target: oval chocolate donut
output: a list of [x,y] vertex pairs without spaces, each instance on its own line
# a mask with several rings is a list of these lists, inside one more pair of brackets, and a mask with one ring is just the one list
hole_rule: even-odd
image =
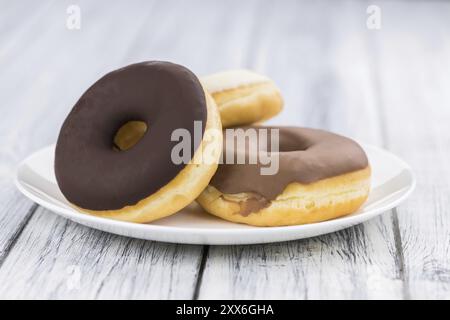
[[[271,156],[278,156],[278,170],[272,175],[261,175],[261,169],[268,166],[258,161],[253,164],[221,164],[206,190],[201,194],[197,201],[208,212],[227,220],[259,226],[277,226],[310,223],[330,219],[351,213],[357,210],[367,199],[370,187],[370,168],[366,154],[358,144],[349,138],[321,130],[291,127],[261,127],[242,127],[243,131],[254,130],[259,134],[262,129],[270,135],[274,129],[279,129],[279,152],[271,152]],[[257,150],[258,154],[268,154],[267,147],[261,146],[258,140],[240,146],[246,146],[240,149],[235,142],[231,153],[235,155],[245,153],[247,157]],[[232,136],[224,135],[223,154],[230,151],[229,138],[236,139],[236,135]],[[259,144],[257,149],[248,147],[255,143]]]
[[[58,184],[62,192],[69,202],[89,213],[128,221],[147,222],[174,213],[192,201],[207,184],[218,165],[201,163],[192,164],[176,163],[171,159],[171,150],[178,143],[170,138],[175,129],[185,129],[193,138],[195,134],[200,134],[201,139],[192,139],[191,154],[193,159],[208,143],[221,147],[221,138],[205,141],[205,129],[221,129],[219,114],[213,100],[203,89],[196,76],[185,67],[167,62],[144,62],[131,65],[109,73],[92,85],[81,97],[75,105],[62,126],[57,143],[55,154],[55,172]],[[144,123],[147,129],[140,140],[132,147],[121,151],[114,147],[114,137],[118,130],[125,124],[134,122]],[[195,122],[200,123],[200,129],[195,132]]]

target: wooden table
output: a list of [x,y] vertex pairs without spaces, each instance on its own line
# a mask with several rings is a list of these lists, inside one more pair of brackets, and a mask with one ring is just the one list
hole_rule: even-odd
[[[368,1],[226,1],[0,1],[0,298],[115,298],[201,299],[216,298],[293,298],[297,299],[358,298],[450,298],[450,3],[443,1],[376,1],[381,10],[381,30],[368,29],[366,25]],[[90,229],[61,218],[26,199],[13,186],[14,167],[28,154],[55,141],[62,121],[83,91],[104,73],[129,63],[152,59],[170,60],[187,66],[199,75],[236,67],[251,68],[271,76],[282,89],[286,104],[284,112],[269,122],[273,124],[310,126],[332,130],[388,149],[402,157],[412,165],[418,178],[417,190],[405,204],[369,222],[332,234],[305,240],[266,245],[238,246],[198,246],[167,244],[126,238]],[[67,9],[73,2],[81,8],[81,29],[71,30],[66,27]]]

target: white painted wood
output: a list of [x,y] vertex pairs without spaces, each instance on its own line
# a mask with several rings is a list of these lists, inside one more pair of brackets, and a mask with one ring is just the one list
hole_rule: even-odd
[[407,292],[409,298],[418,299],[450,299],[450,208],[449,204],[450,184],[450,171],[448,165],[450,157],[450,90],[450,23],[450,3],[446,2],[435,3],[431,6],[424,2],[413,6],[396,2],[383,5],[384,19],[385,23],[377,38],[378,74],[381,99],[386,125],[388,147],[411,163],[417,174],[418,186],[411,200],[398,208],[398,221],[403,251]]
[[199,247],[191,246],[181,246],[150,242],[112,235],[84,227],[57,216],[39,207],[0,270],[0,298],[41,299],[155,299],[191,299],[200,260]]
[[[83,27],[78,32],[65,29],[67,2],[53,1],[35,3],[23,2],[0,11],[0,94],[2,98],[0,131],[0,298],[159,298],[163,299],[186,298],[450,298],[448,180],[449,104],[450,8],[447,2],[377,1],[382,10],[382,31],[368,31],[365,26],[367,3],[356,1],[286,1],[275,5],[270,1],[172,1],[132,2],[80,1]],[[28,201],[15,190],[11,180],[13,167],[30,152],[55,141],[59,127],[70,108],[85,88],[107,71],[129,63],[149,59],[172,60],[186,65],[200,75],[228,68],[248,67],[269,75],[280,85],[286,100],[286,110],[269,123],[322,127],[379,145],[385,145],[411,162],[418,174],[419,186],[414,198],[398,209],[398,217],[389,213],[368,223],[333,234],[312,239],[271,245],[224,247],[207,247],[204,256],[201,246],[182,246],[139,241],[91,230],[60,218]]]
[[[24,50],[20,45],[19,39],[32,38],[38,26],[40,20],[51,12],[51,3],[46,3],[41,6],[32,2],[29,6],[24,5],[12,6],[1,12],[1,22],[0,62],[2,69],[0,76],[0,96],[4,99],[1,106],[0,137],[1,148],[0,153],[0,252],[0,265],[11,247],[37,206],[19,194],[12,183],[15,166],[26,153],[23,153],[24,149],[30,148],[29,139],[18,139],[21,137],[32,136],[30,127],[26,128],[23,123],[34,116],[31,112],[25,112],[26,106],[20,103],[20,99],[24,96],[20,92],[30,92],[32,87],[30,83],[26,84],[27,72],[31,69],[23,68],[20,64],[20,55]],[[43,89],[38,78],[34,75],[35,90]],[[23,14],[23,23],[17,26],[17,20]],[[37,98],[36,111],[42,106]],[[12,26],[16,26],[13,30]]]
[[[112,5],[105,11],[106,2],[81,4],[83,23],[80,31],[68,31],[63,28],[49,30],[45,21],[37,19],[37,24],[42,22],[45,36],[37,43],[26,44],[21,41],[11,43],[11,49],[30,48],[30,52],[21,52],[20,65],[5,67],[14,82],[6,83],[7,75],[3,80],[6,86],[5,92],[12,91],[19,81],[25,81],[32,89],[19,98],[9,94],[6,100],[19,108],[26,118],[20,119],[18,111],[11,110],[8,116],[11,122],[3,122],[4,140],[12,149],[22,136],[26,136],[28,145],[21,147],[25,150],[14,151],[15,156],[29,153],[34,148],[55,141],[62,120],[84,88],[105,72],[128,63],[151,59],[171,60],[186,64],[200,74],[210,72],[216,67],[212,54],[225,63],[233,64],[238,63],[239,57],[232,54],[222,55],[216,51],[215,37],[218,33],[224,40],[233,38],[238,46],[244,41],[246,33],[236,29],[227,30],[223,13],[228,11],[226,3],[216,4],[165,2],[144,3],[129,10],[126,3]],[[179,246],[149,242],[145,243],[124,238],[116,237],[82,227],[56,217],[40,208],[23,229],[26,219],[9,236],[0,270],[1,298],[193,298],[197,276],[201,261],[202,247]],[[242,24],[252,13],[251,7],[256,4],[253,0],[244,6],[245,10],[235,16],[236,22]],[[65,6],[51,7],[45,15],[56,21],[61,9],[65,10]],[[13,207],[22,210],[13,204],[24,197],[15,196],[8,199]],[[19,69],[26,75],[21,79],[11,75]],[[8,50],[4,55],[11,60],[15,53]],[[9,210],[7,206],[3,212],[5,219],[9,219]],[[72,291],[74,279],[81,283]],[[10,181],[5,180],[8,188],[13,188]],[[10,128],[15,119],[18,127]],[[179,28],[179,23],[190,28]],[[29,76],[26,70],[34,70]]]
[[[252,55],[256,58],[252,62],[258,71],[271,75],[281,87],[286,100],[286,109],[270,123],[311,126],[329,129],[373,143],[381,145],[382,141],[369,41],[371,36],[365,25],[365,5],[353,2],[302,3],[285,1],[282,8],[272,7],[260,17],[257,46],[253,48]],[[387,214],[380,218],[356,227],[333,234],[312,239],[281,244],[239,247],[210,247],[198,297],[203,298],[263,299],[272,298],[293,299],[364,298],[403,298],[403,285],[391,217]],[[286,16],[286,12],[294,13]]]
[[[2,161],[5,175],[1,178],[5,188],[5,204],[0,215],[4,232],[1,277],[2,288],[9,288],[0,294],[4,298],[30,298],[95,297],[121,298],[138,293],[143,297],[191,297],[197,276],[190,272],[200,262],[201,248],[180,247],[149,242],[144,245],[124,239],[102,245],[97,249],[106,254],[105,261],[119,261],[118,252],[124,254],[125,263],[135,272],[139,270],[138,259],[145,268],[156,264],[151,273],[143,272],[145,279],[142,285],[155,284],[157,289],[150,287],[146,290],[128,291],[122,288],[123,279],[114,276],[114,264],[98,264],[98,269],[91,270],[88,259],[81,261],[81,265],[72,266],[72,260],[60,258],[59,245],[67,242],[69,247],[75,237],[81,246],[63,252],[74,259],[78,255],[76,250],[95,251],[95,241],[105,240],[105,235],[56,218],[52,214],[39,212],[25,228],[31,204],[15,191],[11,179],[11,168],[18,160],[36,148],[54,141],[64,117],[83,90],[102,74],[124,63],[129,45],[134,41],[148,21],[149,13],[145,11],[135,12],[132,20],[120,14],[125,10],[125,3],[108,6],[108,16],[100,18],[106,3],[92,3],[81,4],[83,22],[81,31],[68,31],[65,27],[65,5],[50,6],[49,11],[42,15],[32,28],[40,26],[44,34],[38,41],[32,41],[33,31],[23,30],[25,39],[12,43],[4,58],[15,65],[5,64],[2,75],[2,87],[5,93],[17,91],[18,84],[28,89],[21,95],[5,95],[6,104],[11,105],[2,121],[2,141],[7,154],[3,157],[12,161]],[[87,281],[78,291],[72,291],[65,284],[67,274],[74,267],[79,268]],[[96,273],[102,274],[107,282],[103,284],[100,276],[96,287],[91,279],[96,277]],[[183,284],[175,288],[172,280],[182,276]],[[85,244],[79,237],[84,233],[84,237],[92,239]],[[136,260],[127,259],[127,252],[132,252]],[[45,237],[46,233],[51,239],[51,248]],[[41,275],[35,279],[29,278],[30,274]],[[23,46],[30,50],[23,52],[19,49]],[[56,21],[62,25],[52,28]],[[10,272],[16,274],[13,281]],[[52,258],[47,251],[54,252]],[[159,281],[165,285],[159,285],[154,281]],[[106,59],[97,59],[104,55]],[[22,142],[26,136],[26,145]],[[54,273],[47,270],[59,270]],[[120,275],[127,276],[119,270]]]

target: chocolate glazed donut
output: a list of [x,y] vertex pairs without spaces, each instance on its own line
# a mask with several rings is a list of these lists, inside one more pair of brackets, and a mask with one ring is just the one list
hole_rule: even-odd
[[[273,175],[261,175],[261,168],[267,166],[260,163],[252,164],[221,164],[210,184],[197,200],[207,211],[227,220],[259,226],[273,226],[309,223],[326,220],[354,212],[362,205],[368,196],[370,184],[370,169],[368,160],[362,148],[353,140],[322,130],[291,127],[267,127],[246,127],[241,129],[268,130],[279,129],[279,170]],[[268,153],[266,147],[258,144],[258,152]],[[227,136],[224,138],[224,154],[227,150]],[[232,151],[236,154],[244,152],[235,147]],[[247,143],[245,152],[248,153],[250,149]]]
[[[221,128],[219,116],[213,100],[203,89],[196,76],[185,67],[167,62],[142,62],[125,67],[107,74],[95,83],[83,94],[70,113],[62,126],[57,143],[55,154],[55,172],[58,184],[62,192],[69,202],[89,213],[117,219],[141,222],[147,222],[175,212],[193,200],[207,184],[216,169],[217,165],[211,164],[202,164],[194,166],[185,163],[177,164],[171,159],[171,150],[179,141],[171,141],[172,131],[183,128],[194,138],[195,121],[201,124],[200,134],[202,139],[192,139],[191,150],[192,157],[197,154],[198,149],[209,142],[221,147],[221,138],[205,142],[205,129]],[[122,126],[131,121],[145,123],[147,130],[139,141],[132,147],[126,150],[119,150],[113,143],[115,135]],[[159,199],[148,199],[159,192]],[[190,187],[189,191],[182,191],[183,187]],[[165,206],[162,202],[173,203]]]

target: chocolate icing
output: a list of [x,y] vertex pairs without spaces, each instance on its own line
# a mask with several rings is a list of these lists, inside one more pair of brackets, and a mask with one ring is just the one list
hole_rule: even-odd
[[[81,97],[75,105],[62,126],[57,143],[55,155],[55,173],[58,184],[65,197],[72,203],[85,209],[96,210],[115,210],[134,204],[156,192],[170,181],[184,168],[186,164],[174,164],[171,160],[171,149],[179,142],[171,140],[172,130],[179,128],[185,128],[194,136],[194,121],[202,121],[204,132],[207,115],[206,99],[201,84],[193,73],[184,67],[172,63],[155,61],[138,63],[120,69],[107,74],[91,86]],[[147,124],[148,130],[139,142],[127,151],[118,151],[113,149],[113,140],[118,128],[130,121],[142,121]],[[193,139],[191,153],[192,157],[200,144],[200,139]]]
[[[242,128],[269,129],[279,129],[279,171],[274,175],[261,175],[260,169],[267,166],[259,162],[254,164],[221,164],[218,169],[210,184],[223,193],[228,194],[235,194],[245,192],[259,195],[268,200],[274,200],[285,188],[289,183],[296,182],[304,184],[309,184],[324,179],[363,169],[368,166],[368,159],[362,148],[354,140],[326,131],[306,128],[286,127],[271,127],[259,126],[257,127],[246,127]],[[227,146],[227,138],[224,133],[224,154]],[[266,152],[267,148],[261,147],[258,152]],[[256,203],[264,203],[257,196]],[[249,210],[245,209],[242,214],[247,215]],[[241,151],[234,149],[235,154]],[[249,211],[255,211],[254,207]]]
[[264,197],[260,195],[254,193],[250,193],[249,198],[244,201],[239,201],[240,209],[239,214],[243,216],[247,216],[254,212],[257,212],[262,209],[269,206],[270,205],[270,201],[269,201]]

